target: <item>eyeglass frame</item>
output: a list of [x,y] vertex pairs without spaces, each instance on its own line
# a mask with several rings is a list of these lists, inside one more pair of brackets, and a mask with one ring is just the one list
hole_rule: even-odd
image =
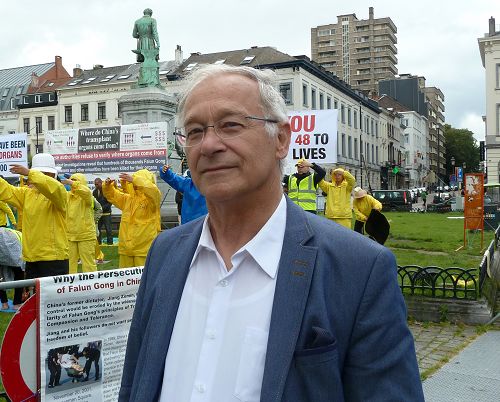
[[[217,123],[225,120],[223,118],[211,125],[202,126],[203,132],[200,142],[193,145],[186,145],[187,141],[187,137],[188,136],[176,131],[175,135],[183,138],[185,142],[182,146],[185,148],[190,148],[195,147],[202,144],[206,134],[208,128],[213,128],[215,133],[220,140],[224,141],[239,137],[244,133],[242,133],[232,137],[225,138],[221,137],[216,128]],[[274,119],[255,116],[249,116],[242,116],[246,119],[260,121],[268,123],[278,124],[279,122],[278,120]]]

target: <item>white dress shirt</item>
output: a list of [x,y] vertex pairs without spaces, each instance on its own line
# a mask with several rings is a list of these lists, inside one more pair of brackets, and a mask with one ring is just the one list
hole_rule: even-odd
[[277,271],[282,249],[286,222],[286,202],[284,196],[274,213],[254,238],[231,257],[232,269],[228,272],[223,261],[214,244],[206,217],[198,246],[194,254],[178,310],[166,359],[160,402],[168,402],[234,402],[256,402],[260,399],[270,322],[275,290]]

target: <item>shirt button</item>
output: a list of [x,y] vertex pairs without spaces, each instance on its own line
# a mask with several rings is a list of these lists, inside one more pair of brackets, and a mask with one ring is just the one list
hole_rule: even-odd
[[221,280],[220,282],[220,286],[223,287],[224,287],[228,286],[229,282],[226,280]]
[[206,390],[206,388],[204,384],[198,383],[196,386],[196,390],[200,393],[204,393]]
[[216,338],[216,331],[212,330],[208,330],[207,333],[207,337],[212,340]]

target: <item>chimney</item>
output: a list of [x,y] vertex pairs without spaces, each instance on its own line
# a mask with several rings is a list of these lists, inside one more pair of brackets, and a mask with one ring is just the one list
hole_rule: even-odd
[[83,71],[78,63],[74,69],[73,67],[73,77],[76,78],[82,75]]
[[101,64],[96,64],[93,66],[93,70],[103,69],[103,65]]
[[369,19],[372,20],[374,19],[374,7],[369,7]]
[[489,36],[494,36],[496,34],[495,23],[495,18],[493,17],[492,16],[489,20]]
[[182,64],[183,60],[183,53],[180,45],[176,45],[175,54],[175,64],[178,65]]
[[55,56],[55,79],[60,78],[63,69],[62,62],[62,57],[60,56]]

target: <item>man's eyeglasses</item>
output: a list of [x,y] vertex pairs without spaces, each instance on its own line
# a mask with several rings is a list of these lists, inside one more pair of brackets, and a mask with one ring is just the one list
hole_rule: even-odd
[[204,126],[198,123],[191,123],[182,128],[177,135],[180,140],[179,142],[185,147],[191,147],[199,145],[202,143],[206,132],[208,128],[212,127],[219,138],[223,140],[229,140],[237,137],[243,134],[248,129],[254,126],[258,122],[278,123],[278,120],[252,116],[230,116],[214,123],[213,125]]

